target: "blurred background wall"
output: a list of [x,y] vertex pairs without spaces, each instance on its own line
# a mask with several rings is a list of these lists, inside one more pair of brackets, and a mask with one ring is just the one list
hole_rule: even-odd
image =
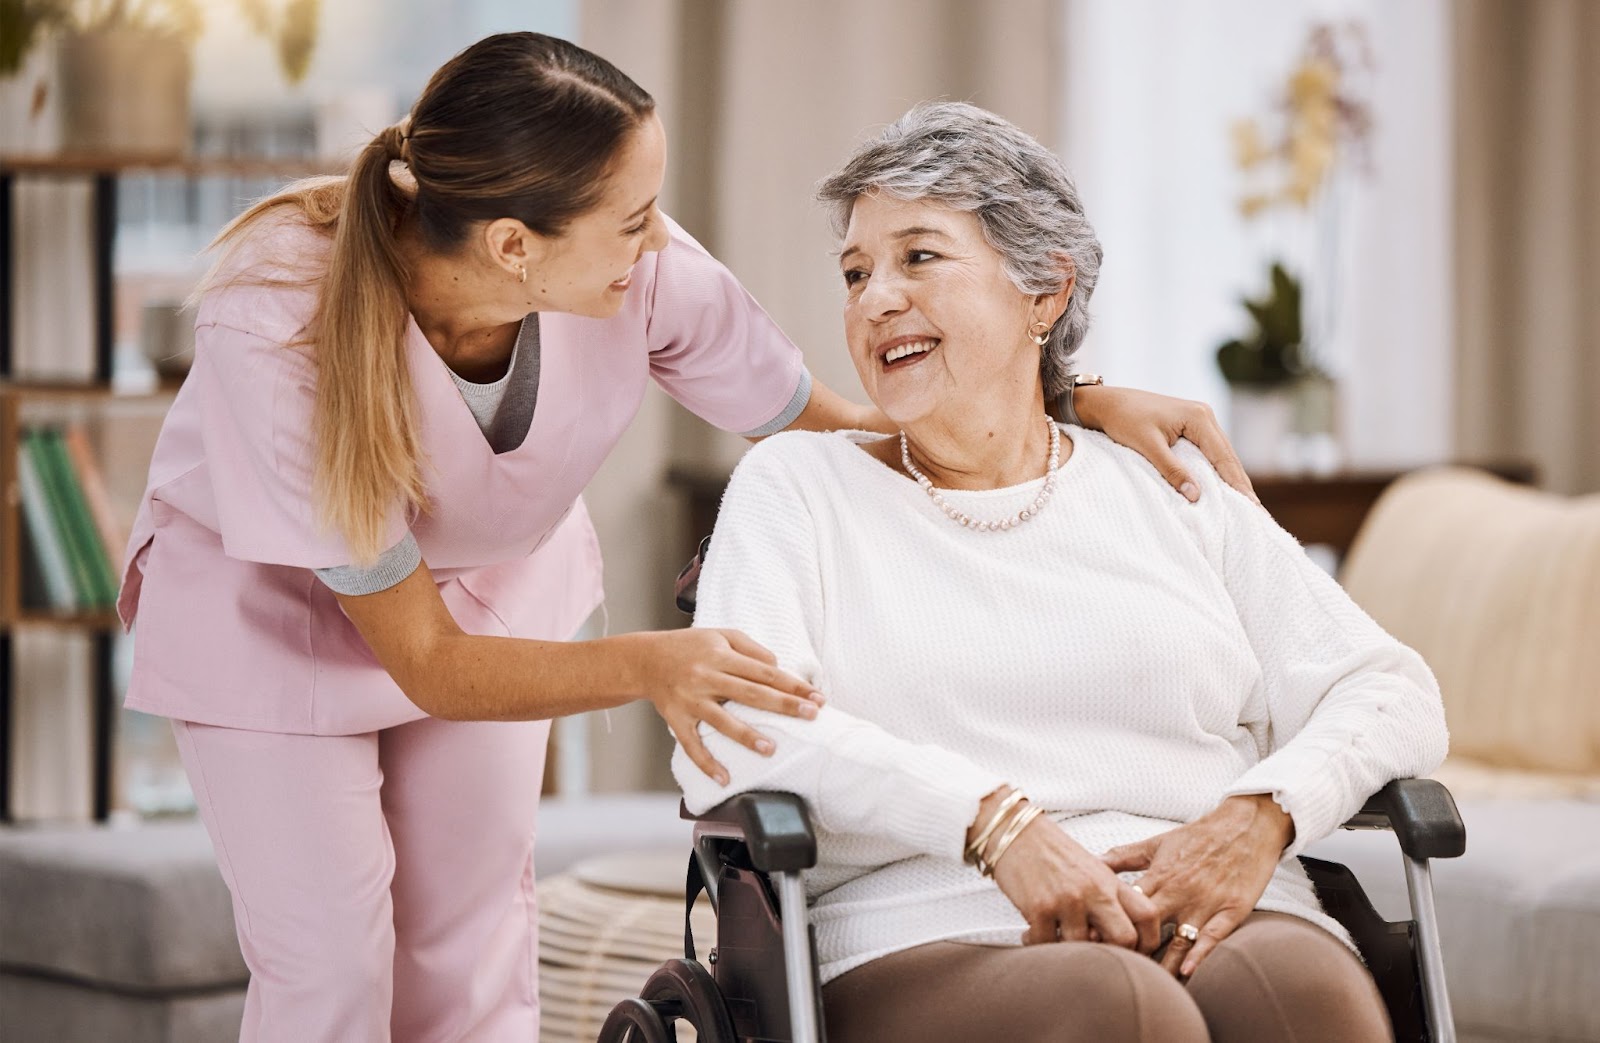
[[[1000,112],[1057,150],[1076,177],[1107,254],[1081,367],[1115,382],[1210,401],[1226,417],[1237,400],[1214,360],[1218,344],[1245,331],[1241,296],[1262,294],[1270,261],[1285,258],[1303,275],[1317,360],[1336,390],[1325,431],[1334,455],[1301,462],[1326,469],[1400,468],[1446,460],[1526,459],[1549,487],[1572,493],[1600,489],[1600,362],[1595,361],[1599,259],[1600,6],[1585,0],[1215,0],[1178,5],[1155,0],[817,0],[799,5],[737,0],[325,0],[305,78],[292,85],[234,7],[218,2],[193,50],[194,148],[199,152],[311,157],[336,153],[402,114],[435,67],[471,41],[496,30],[531,29],[573,37],[617,63],[657,97],[671,142],[666,208],[742,279],[805,353],[812,372],[841,393],[862,400],[842,345],[833,237],[811,193],[854,144],[923,98],[964,99]],[[684,477],[723,475],[744,448],[652,391],[635,424],[587,493],[607,557],[608,610],[590,624],[595,633],[678,625],[669,582],[693,536],[687,519]],[[1342,84],[1370,115],[1357,161],[1335,163],[1314,206],[1243,217],[1238,120],[1274,125],[1315,24],[1359,27],[1359,52]],[[30,635],[18,652],[17,811],[38,818],[84,814],[83,651],[71,634]],[[118,258],[119,286],[184,286],[196,270],[194,253],[249,192],[205,191],[157,177],[125,181]],[[646,706],[560,725],[560,785],[570,791],[668,787],[666,732]],[[81,354],[86,327],[50,295],[82,246],[82,186],[43,186],[27,199],[17,253],[56,355]],[[125,715],[121,804],[131,809],[183,804],[162,723]],[[54,76],[49,47],[36,48],[20,75],[0,83],[0,152],[36,153],[56,146],[34,88]],[[118,365],[141,367],[136,314],[121,326]],[[139,492],[139,451],[127,447],[117,466]]]

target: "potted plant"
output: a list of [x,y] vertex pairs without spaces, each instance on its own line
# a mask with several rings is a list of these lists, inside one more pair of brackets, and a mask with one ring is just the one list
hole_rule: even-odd
[[[1229,385],[1235,447],[1246,466],[1331,470],[1338,462],[1334,376],[1339,367],[1330,350],[1338,315],[1340,207],[1339,174],[1353,155],[1358,171],[1371,167],[1365,148],[1372,124],[1369,110],[1352,86],[1353,75],[1373,67],[1360,23],[1313,25],[1300,58],[1285,84],[1275,122],[1267,126],[1253,119],[1240,120],[1232,128],[1235,161],[1246,182],[1237,206],[1246,222],[1279,217],[1270,228],[1280,256],[1271,263],[1269,294],[1244,303],[1257,324],[1254,333],[1222,345],[1217,352],[1218,367]],[[1284,261],[1282,253],[1297,241],[1301,248],[1297,262]],[[1308,303],[1301,279],[1309,277],[1314,296]]]
[[1246,469],[1271,468],[1279,463],[1279,454],[1293,428],[1294,408],[1290,391],[1303,374],[1301,285],[1279,261],[1271,266],[1269,292],[1261,298],[1241,298],[1256,328],[1249,335],[1221,344],[1216,353],[1218,366],[1229,386],[1233,441]]
[[[55,38],[63,151],[109,153],[146,158],[172,157],[186,152],[189,136],[190,51],[205,25],[202,0],[0,0],[0,78],[19,72],[31,48],[49,36]],[[286,0],[280,7],[268,0],[236,0],[240,13],[253,30],[274,44],[286,77],[293,83],[304,77],[314,46],[319,0]],[[33,110],[43,108],[40,94]]]

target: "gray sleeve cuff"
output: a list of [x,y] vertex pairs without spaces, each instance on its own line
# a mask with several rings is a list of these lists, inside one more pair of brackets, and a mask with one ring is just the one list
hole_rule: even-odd
[[779,415],[768,422],[753,430],[742,432],[742,436],[748,438],[765,437],[779,432],[787,428],[797,419],[808,403],[812,393],[813,379],[808,369],[802,369],[799,383],[789,403]]
[[408,531],[404,538],[393,547],[381,554],[376,563],[369,567],[349,565],[318,569],[314,573],[328,588],[341,595],[352,596],[375,593],[391,588],[407,578],[420,566],[422,560],[419,548],[413,534]]

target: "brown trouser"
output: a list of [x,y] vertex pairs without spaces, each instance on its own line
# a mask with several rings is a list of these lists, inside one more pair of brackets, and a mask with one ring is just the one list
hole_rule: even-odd
[[1386,1041],[1392,1038],[1385,1009],[1369,973],[1344,945],[1320,928],[1290,915],[1256,912],[1211,954],[1184,986],[1147,956],[1109,945],[1077,942],[1007,948],[940,941],[884,957],[844,974],[823,989],[829,1043],[945,1043],[1015,1043],[1085,1041],[1220,1041],[1299,1041]]

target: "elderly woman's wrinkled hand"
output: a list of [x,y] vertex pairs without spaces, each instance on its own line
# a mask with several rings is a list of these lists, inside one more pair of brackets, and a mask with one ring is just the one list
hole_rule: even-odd
[[993,872],[997,885],[1030,924],[1021,941],[1025,945],[1065,941],[1102,941],[1150,954],[1158,947],[1160,922],[1155,905],[1117,877],[1102,861],[1069,837],[1045,816],[1028,825]]
[[1166,480],[1191,502],[1199,498],[1199,487],[1171,450],[1178,440],[1186,438],[1202,451],[1224,481],[1247,497],[1259,503],[1248,476],[1209,405],[1128,388],[1091,385],[1074,391],[1074,404],[1081,419],[1150,460]]
[[1114,872],[1144,871],[1136,887],[1155,904],[1160,922],[1178,925],[1161,961],[1163,967],[1183,979],[1191,975],[1209,953],[1253,912],[1293,836],[1293,821],[1268,795],[1229,797],[1211,812],[1192,823],[1137,843],[1114,848],[1103,855],[1105,865]]

